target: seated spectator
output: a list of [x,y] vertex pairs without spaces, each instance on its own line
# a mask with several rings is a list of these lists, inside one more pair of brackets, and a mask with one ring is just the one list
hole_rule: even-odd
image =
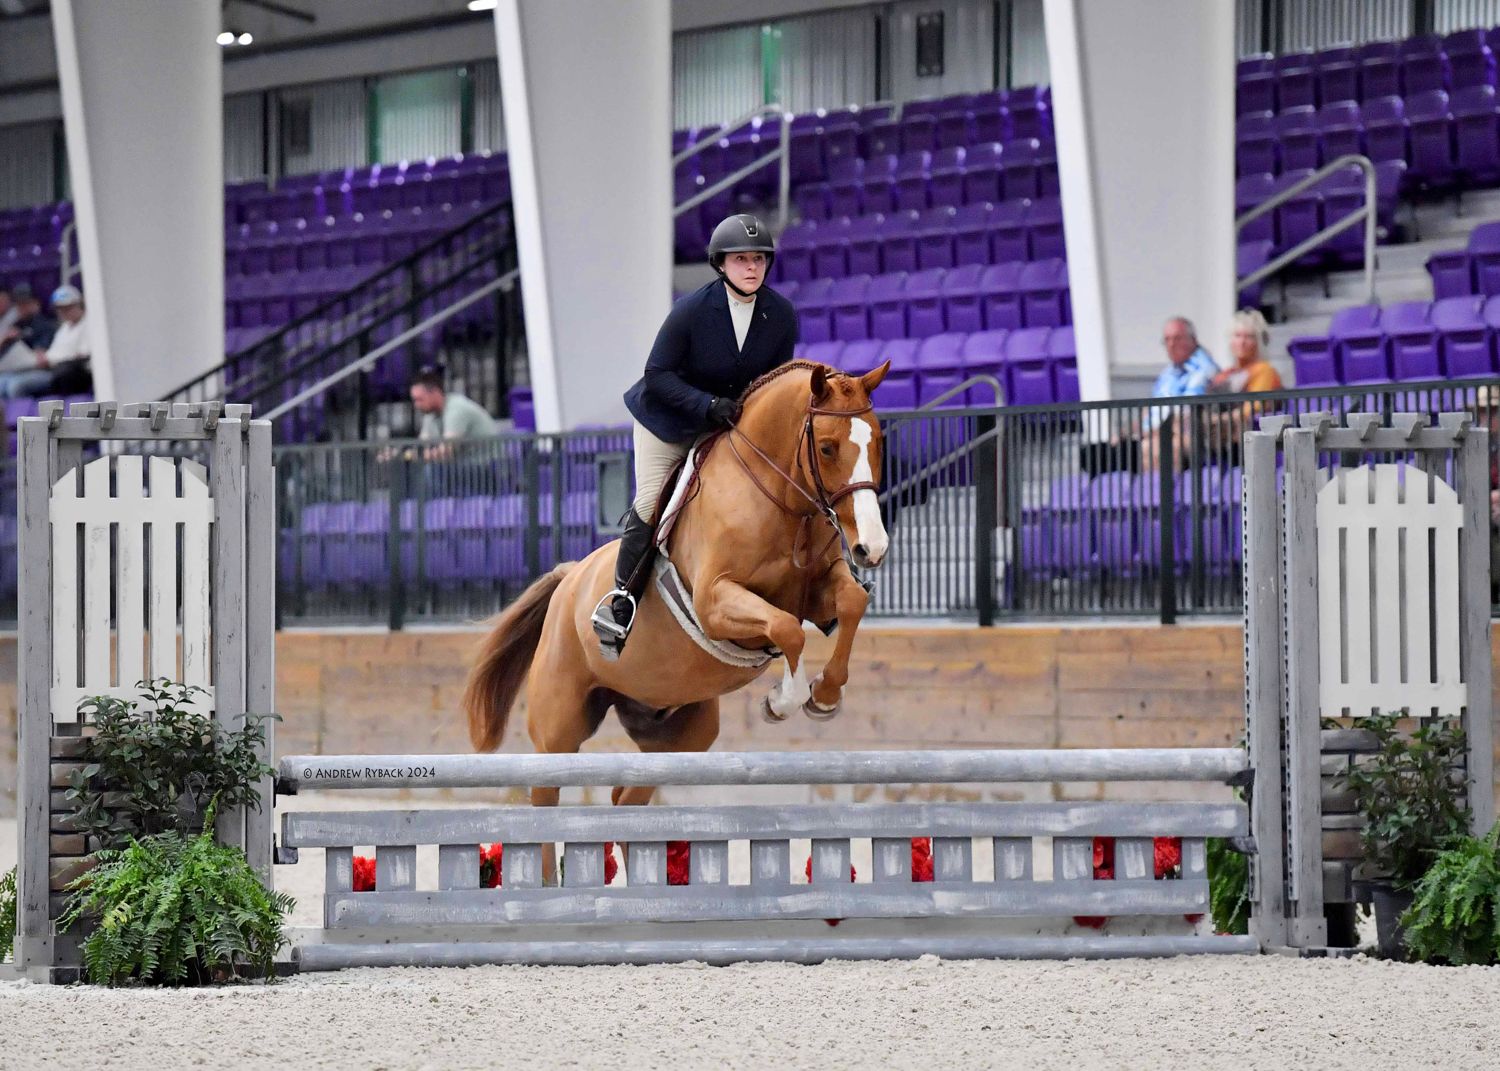
[[45,367],[43,354],[52,341],[57,325],[42,312],[40,304],[28,284],[18,284],[13,291],[17,316],[9,328],[0,334],[0,398],[14,398],[32,395],[38,389],[45,390],[52,380],[52,373]]
[[1270,341],[1269,329],[1263,316],[1258,310],[1242,309],[1233,316],[1230,340],[1230,351],[1235,363],[1234,367],[1217,373],[1207,387],[1208,393],[1255,393],[1284,389],[1281,377],[1264,355]]
[[42,391],[32,391],[63,396],[91,393],[93,387],[90,364],[91,344],[82,296],[78,289],[70,285],[63,285],[52,294],[52,306],[60,322],[50,343],[38,353],[41,366],[50,372],[50,380]]
[[11,288],[7,283],[0,281],[0,337],[4,336],[11,328],[20,314],[14,303]]
[[1166,321],[1163,330],[1163,342],[1168,358],[1168,364],[1159,375],[1153,387],[1152,396],[1157,398],[1193,396],[1205,393],[1211,380],[1221,371],[1213,358],[1199,342],[1193,324],[1185,317],[1177,316]]

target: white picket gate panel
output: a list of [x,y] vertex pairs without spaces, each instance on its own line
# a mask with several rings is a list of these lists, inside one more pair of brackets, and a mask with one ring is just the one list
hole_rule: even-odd
[[1320,641],[1320,705],[1323,716],[1364,716],[1408,707],[1414,716],[1458,716],[1468,700],[1460,666],[1459,536],[1464,514],[1454,489],[1437,476],[1410,465],[1383,464],[1338,470],[1317,495],[1318,607]]
[[[78,496],[76,473],[70,471],[53,485],[49,507],[52,537],[54,654],[51,706],[55,722],[74,722],[79,702],[92,695],[137,699],[139,681],[164,677],[206,689],[205,703],[212,708],[210,553],[213,507],[203,466],[196,461],[158,456],[102,456],[84,466],[84,495]],[[178,629],[178,566],[182,571],[181,625]],[[116,601],[114,629],[110,620],[112,583]],[[109,493],[112,462],[117,488]]]

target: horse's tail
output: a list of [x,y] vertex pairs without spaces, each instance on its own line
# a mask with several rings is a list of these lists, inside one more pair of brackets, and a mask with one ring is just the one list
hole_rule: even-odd
[[574,563],[562,563],[531,584],[519,598],[503,611],[483,643],[479,656],[469,675],[462,704],[467,716],[471,741],[477,752],[494,751],[503,737],[510,710],[526,678],[536,651],[552,596]]

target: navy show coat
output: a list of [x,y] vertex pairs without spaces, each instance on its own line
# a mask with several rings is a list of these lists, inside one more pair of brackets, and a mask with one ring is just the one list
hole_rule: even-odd
[[754,310],[742,351],[737,345],[725,284],[718,278],[677,301],[658,332],[642,377],[623,396],[633,417],[656,437],[667,442],[685,442],[710,429],[709,408],[715,397],[735,399],[758,377],[791,359],[799,334],[797,314],[790,301],[764,284],[757,292]]

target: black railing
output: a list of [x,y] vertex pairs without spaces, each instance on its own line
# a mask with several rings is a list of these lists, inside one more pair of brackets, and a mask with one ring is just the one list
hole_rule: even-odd
[[[872,615],[979,622],[1088,616],[1147,617],[1169,622],[1186,615],[1237,615],[1242,605],[1240,435],[1267,414],[1375,412],[1388,424],[1392,413],[1470,411],[1484,427],[1500,418],[1499,379],[1203,398],[1001,408],[985,407],[885,414],[884,510],[892,541],[887,561],[876,573]],[[284,624],[390,624],[470,621],[490,615],[556,562],[580,558],[611,539],[630,494],[631,436],[624,429],[554,435],[519,435],[451,443],[350,443],[280,447],[276,454],[279,516],[278,611]],[[15,467],[0,467],[0,620],[15,621]]]
[[[517,265],[509,202],[486,207],[345,291],[320,303],[226,361],[171,392],[166,399],[175,402],[224,399],[268,412],[485,285],[511,272]],[[288,442],[370,437],[375,431],[376,406],[403,399],[412,374],[421,365],[441,358],[447,366],[450,386],[467,394],[491,412],[505,414],[510,369],[525,346],[518,287],[511,287],[467,308],[389,352],[372,366],[289,409],[277,423],[278,438]],[[381,432],[410,430],[381,420]]]

